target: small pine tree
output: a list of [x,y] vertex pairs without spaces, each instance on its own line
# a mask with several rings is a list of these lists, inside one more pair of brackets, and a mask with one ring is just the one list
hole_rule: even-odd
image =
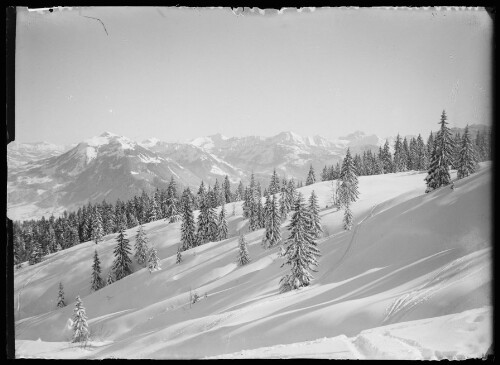
[[219,241],[224,240],[228,238],[228,226],[227,221],[225,215],[225,208],[224,203],[221,207],[221,210],[219,215],[218,224],[218,239]]
[[92,235],[92,240],[97,244],[103,240],[104,233],[103,229],[102,218],[99,210],[96,206],[95,208],[92,219],[92,230],[91,237]]
[[76,298],[76,303],[74,311],[73,322],[73,337],[72,342],[84,342],[88,340],[90,334],[89,332],[86,313],[81,300],[78,295]]
[[339,198],[341,205],[346,205],[350,203],[355,201],[358,197],[358,192],[357,188],[358,184],[357,174],[348,147],[347,151],[346,156],[343,162],[340,177],[341,182],[340,186],[338,190]]
[[57,303],[57,307],[60,308],[65,307],[66,305],[64,300],[64,296],[63,285],[61,281],[59,284],[59,290]]
[[286,261],[280,266],[282,267],[286,264],[291,266],[291,272],[283,277],[280,281],[280,292],[285,292],[309,285],[313,278],[310,271],[314,271],[311,266],[319,266],[316,257],[320,255],[318,248],[307,228],[307,213],[301,192],[299,194],[294,209],[294,213],[288,228],[290,235],[287,241],[288,245],[284,254]]
[[247,264],[251,261],[249,257],[247,246],[247,244],[243,235],[240,235],[238,245],[239,249],[237,258],[237,262],[238,266],[242,266]]
[[180,264],[182,261],[182,254],[181,247],[179,246],[177,251],[176,262],[178,264]]
[[148,257],[148,268],[150,273],[154,271],[161,270],[160,260],[157,254],[157,250],[155,246],[151,246]]
[[91,283],[91,291],[96,291],[100,289],[106,285],[100,275],[101,274],[100,261],[98,255],[97,250],[95,250],[94,259],[92,268]]
[[314,184],[316,180],[314,170],[312,165],[311,163],[310,167],[306,181],[306,186],[309,185]]
[[115,279],[111,270],[110,271],[108,274],[106,281],[106,285],[108,285],[112,284],[115,280]]
[[147,260],[148,244],[148,238],[145,231],[144,230],[142,225],[140,225],[136,235],[136,241],[134,246],[135,250],[135,254],[134,255],[137,261],[140,265],[145,265]]
[[132,273],[132,267],[131,269],[132,262],[129,256],[130,255],[129,240],[125,236],[124,228],[123,225],[120,229],[119,235],[117,237],[117,244],[115,247],[114,252],[115,258],[112,267],[115,279],[115,280],[119,280],[123,278]]
[[307,210],[309,216],[308,221],[309,226],[308,228],[310,233],[313,239],[318,239],[323,231],[320,222],[318,200],[314,190],[311,193],[309,200],[309,204]]

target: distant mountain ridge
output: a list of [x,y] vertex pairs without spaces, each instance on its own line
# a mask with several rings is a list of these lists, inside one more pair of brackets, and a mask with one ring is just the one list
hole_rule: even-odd
[[[368,150],[376,151],[385,143],[385,139],[358,131],[332,141],[319,136],[303,137],[291,131],[286,131],[270,137],[253,136],[239,137],[227,137],[220,134],[197,138],[185,143],[165,142],[153,137],[140,142],[109,132],[85,140],[75,145],[59,146],[45,142],[24,144],[12,143],[8,145],[8,182],[7,187],[8,215],[11,219],[22,220],[60,214],[65,210],[71,210],[90,202],[125,200],[143,191],[151,192],[158,188],[165,188],[172,176],[182,187],[189,186],[196,191],[201,181],[213,185],[217,178],[220,185],[226,174],[235,189],[241,179],[247,185],[252,171],[260,182],[266,186],[274,168],[280,176],[304,181],[311,163],[315,169],[318,177],[323,166],[334,164],[343,158],[348,147],[353,155]],[[392,147],[394,137],[389,141]]]

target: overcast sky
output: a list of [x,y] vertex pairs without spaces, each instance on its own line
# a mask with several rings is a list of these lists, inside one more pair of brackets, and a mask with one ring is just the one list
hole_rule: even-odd
[[16,47],[16,140],[20,142],[46,141],[59,144],[75,143],[106,131],[123,135],[139,141],[151,137],[169,141],[180,141],[217,133],[232,136],[258,135],[267,136],[290,130],[304,136],[319,135],[331,139],[359,130],[384,137],[398,134],[426,134],[436,129],[443,109],[447,112],[451,126],[479,123],[489,124],[492,99],[490,88],[492,21],[484,10],[450,11],[444,10],[326,9],[270,15],[250,14],[237,16],[229,9],[205,9],[138,7],[107,8],[103,7],[86,7],[69,10],[40,13],[19,10]]

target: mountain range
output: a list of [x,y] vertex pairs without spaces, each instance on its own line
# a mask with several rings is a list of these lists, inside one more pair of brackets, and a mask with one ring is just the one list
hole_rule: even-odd
[[[331,142],[321,136],[303,137],[289,130],[270,137],[252,136],[228,138],[220,134],[197,138],[184,143],[167,142],[154,138],[139,142],[108,132],[85,140],[75,145],[56,145],[45,142],[23,144],[15,142],[8,144],[8,181],[7,185],[8,217],[14,220],[38,219],[42,216],[59,215],[65,210],[73,210],[89,202],[114,202],[118,199],[125,200],[144,191],[151,192],[158,188],[165,188],[173,176],[180,188],[188,186],[196,190],[201,181],[213,185],[218,178],[220,184],[226,175],[234,186],[241,180],[245,185],[253,172],[257,180],[266,186],[274,168],[280,176],[304,181],[311,163],[318,175],[324,165],[334,164],[343,158],[348,146],[353,154],[369,150],[376,150],[385,143],[385,139],[358,131]],[[391,146],[394,138],[390,137]]]

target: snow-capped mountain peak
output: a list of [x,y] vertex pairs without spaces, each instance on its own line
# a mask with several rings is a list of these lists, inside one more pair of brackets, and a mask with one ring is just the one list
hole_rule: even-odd
[[127,137],[122,136],[109,132],[105,132],[99,136],[95,136],[84,141],[83,143],[88,146],[93,147],[100,147],[108,144],[112,142],[116,142],[120,143],[123,149],[132,149],[138,144]]

